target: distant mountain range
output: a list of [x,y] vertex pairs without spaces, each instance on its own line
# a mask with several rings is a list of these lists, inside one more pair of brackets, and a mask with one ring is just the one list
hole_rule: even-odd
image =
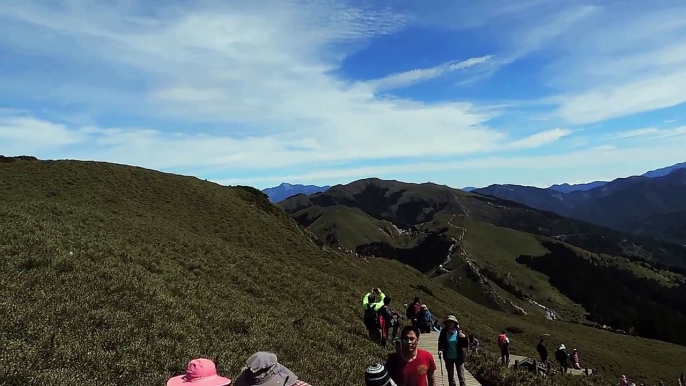
[[330,188],[328,185],[324,186],[297,184],[290,184],[285,182],[275,187],[266,188],[261,191],[267,195],[271,202],[280,202],[291,196],[298,194],[303,194],[308,195],[324,191]]
[[686,162],[668,167],[648,172],[643,175],[616,179],[609,182],[595,182],[577,185],[560,185],[544,188],[516,185],[493,185],[473,190],[473,192],[521,203],[533,208],[551,211],[566,217],[578,219],[609,227],[621,231],[660,238],[686,245],[686,176]]
[[[568,184],[568,183],[553,185],[548,188],[550,189],[565,193],[582,190],[588,190],[599,187],[608,183],[608,181],[593,181],[593,182],[577,184]],[[647,172],[642,175],[644,177],[652,178],[665,176],[671,172],[678,169],[686,168],[686,162],[683,162],[667,167],[654,170]],[[470,191],[475,189],[470,187]]]

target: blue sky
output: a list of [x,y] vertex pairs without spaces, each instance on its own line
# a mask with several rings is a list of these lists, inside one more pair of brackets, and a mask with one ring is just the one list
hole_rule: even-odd
[[117,162],[196,176],[227,184],[247,184],[262,188],[283,183],[337,184],[371,176],[415,182],[432,181],[457,187],[509,183],[543,186],[616,178],[686,161],[686,3],[680,0],[483,1],[443,0],[412,1],[262,0],[139,2],[131,0],[88,0],[32,1],[0,2],[0,154]]

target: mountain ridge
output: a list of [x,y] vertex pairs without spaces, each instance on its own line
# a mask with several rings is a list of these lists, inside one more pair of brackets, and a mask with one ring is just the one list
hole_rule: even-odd
[[278,202],[297,194],[311,194],[327,190],[331,187],[328,185],[321,186],[315,185],[293,184],[282,182],[280,185],[260,190],[267,195],[271,202]]
[[[549,189],[515,185],[493,185],[472,191],[476,193],[511,200],[539,209],[551,211],[567,217],[583,220],[625,232],[632,232],[633,229],[640,228],[640,222],[654,215],[660,215],[672,212],[680,212],[686,210],[686,200],[681,198],[686,196],[686,168],[674,168],[670,173],[653,177],[635,176],[616,179],[603,185],[588,190],[565,193]],[[681,243],[686,243],[686,239],[666,232],[662,235],[667,239],[677,240]],[[656,237],[662,237],[660,232],[638,232]],[[667,231],[668,227],[662,229]]]

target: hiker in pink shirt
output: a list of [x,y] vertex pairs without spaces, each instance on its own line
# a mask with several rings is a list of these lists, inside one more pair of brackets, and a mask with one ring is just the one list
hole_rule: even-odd
[[572,354],[571,357],[572,364],[574,369],[581,369],[580,362],[579,354],[577,350],[578,349],[574,349]]

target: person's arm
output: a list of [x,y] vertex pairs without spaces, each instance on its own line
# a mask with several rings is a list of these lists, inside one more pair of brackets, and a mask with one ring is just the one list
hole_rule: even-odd
[[445,345],[444,341],[446,334],[446,329],[442,329],[439,334],[438,341],[438,351],[441,352],[445,350]]
[[371,295],[371,292],[368,292],[368,293],[364,295],[363,300],[363,307],[365,307],[367,306],[369,302],[368,297],[369,299],[369,295]]
[[379,290],[380,291],[378,296],[377,299],[377,304],[379,304],[383,305],[383,301],[384,301],[386,295],[382,292]]
[[460,346],[464,348],[469,346],[469,340],[465,334],[461,331],[460,330],[458,337],[458,342]]

